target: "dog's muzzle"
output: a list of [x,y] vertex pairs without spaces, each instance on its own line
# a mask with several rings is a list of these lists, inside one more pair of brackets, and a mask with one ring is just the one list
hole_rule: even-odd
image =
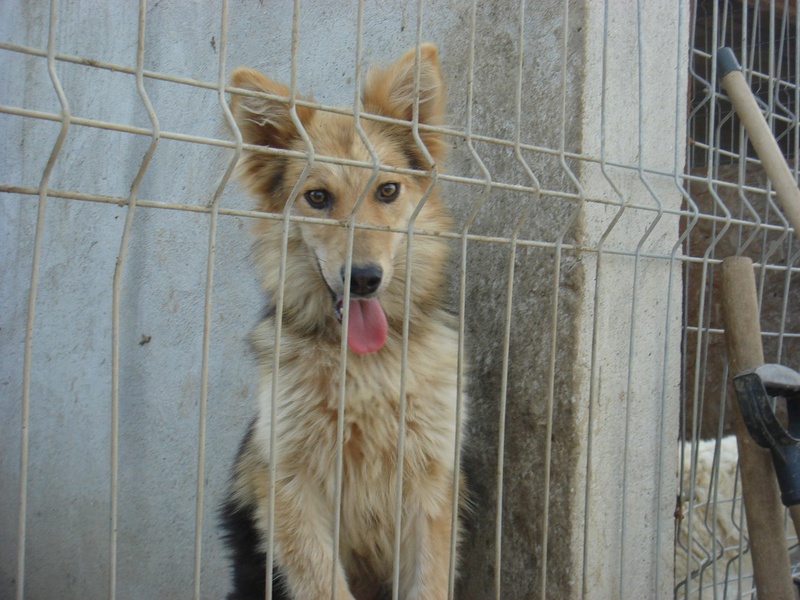
[[[382,307],[375,295],[381,285],[383,273],[379,266],[372,264],[365,265],[354,265],[351,270],[348,328],[348,345],[351,350],[359,354],[367,354],[381,349],[385,342],[388,330],[388,324]],[[342,324],[344,313],[343,296],[332,291],[328,285],[332,295],[334,314],[338,321]],[[341,270],[342,283],[344,283],[344,269]]]

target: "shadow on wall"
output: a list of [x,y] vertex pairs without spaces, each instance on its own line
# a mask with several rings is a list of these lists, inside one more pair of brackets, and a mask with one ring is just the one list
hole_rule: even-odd
[[[556,499],[571,497],[579,438],[570,402],[577,384],[573,381],[574,350],[584,272],[577,257],[563,252],[560,258],[560,280],[555,282],[557,253],[551,248],[517,248],[511,319],[504,443],[500,438],[504,338],[511,245],[476,242],[467,245],[466,318],[468,354],[470,362],[470,424],[464,458],[474,509],[462,547],[458,599],[483,600],[495,591],[498,505],[498,447],[504,459],[501,540],[500,591],[503,598],[535,598],[541,588],[540,573],[544,536],[548,534],[547,581],[548,598],[576,596],[571,532],[574,526],[568,503]],[[548,0],[527,13],[520,138],[548,148],[559,148],[563,123],[567,148],[580,151],[580,86],[568,86],[564,122],[561,115],[561,81],[564,4]],[[514,107],[518,69],[517,12],[498,2],[479,3],[476,23],[473,131],[513,141],[516,117]],[[554,243],[576,209],[575,201],[491,189],[469,233],[509,236],[528,209],[532,215],[523,226],[520,237]],[[455,125],[466,110],[466,60],[469,40],[466,36],[447,45],[443,66],[448,79],[448,111]],[[532,186],[529,177],[509,147],[476,142],[473,147],[494,181]],[[554,297],[558,303],[555,409],[550,486],[546,484],[545,440]],[[576,192],[558,158],[530,152],[524,156],[544,188]],[[572,2],[569,17],[569,54],[567,81],[579,80],[583,66],[582,5]],[[482,191],[481,186],[443,185],[443,196],[454,214],[456,230],[462,227]],[[448,172],[482,179],[482,172],[464,140],[457,140],[447,165]],[[458,273],[462,247],[454,243],[451,273]],[[452,281],[451,307],[457,308],[457,281]],[[567,231],[567,242],[581,236],[573,225]],[[469,7],[465,6],[461,22],[470,23]],[[546,494],[551,499],[549,515],[544,512]]]

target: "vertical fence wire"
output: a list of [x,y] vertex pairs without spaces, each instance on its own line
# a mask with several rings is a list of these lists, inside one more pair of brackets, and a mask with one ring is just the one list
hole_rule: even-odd
[[793,131],[793,168],[793,173],[796,180],[800,171],[800,85],[797,85],[800,81],[800,17],[795,13],[794,36],[794,68],[793,73],[795,85],[794,86],[794,108]]
[[577,223],[586,201],[585,191],[582,184],[567,162],[566,147],[568,75],[570,31],[570,0],[565,0],[563,6],[560,75],[560,123],[558,160],[562,171],[575,188],[579,199],[557,234],[554,248],[553,287],[551,298],[551,308],[549,360],[547,375],[548,379],[546,406],[545,454],[544,459],[546,474],[543,483],[542,532],[542,563],[540,570],[542,581],[542,593],[545,589],[547,569],[547,550],[550,526],[550,516],[549,512],[551,489],[550,473],[552,458],[552,437],[555,395],[555,377],[557,360],[558,338],[559,296],[564,241],[567,234]]
[[306,163],[287,199],[282,216],[282,236],[277,295],[275,299],[275,342],[272,369],[270,412],[269,485],[267,536],[264,543],[266,549],[266,600],[272,600],[272,584],[274,567],[275,515],[275,490],[277,471],[276,464],[279,457],[277,453],[276,434],[277,405],[279,396],[280,354],[282,336],[283,308],[285,293],[285,284],[288,250],[288,240],[291,223],[290,218],[293,205],[315,161],[315,153],[313,145],[297,113],[296,103],[297,97],[297,51],[299,36],[299,22],[300,0],[294,0],[291,45],[291,65],[290,88],[288,103],[290,117],[307,150]]
[[[736,253],[759,250],[759,293],[764,296],[772,261],[782,261],[781,310],[776,328],[778,361],[785,353],[793,271],[800,255],[789,237],[789,227],[767,191],[763,210],[756,208],[748,178],[754,163],[747,158],[746,134],[740,129],[736,190],[739,214],[734,218],[730,198],[719,193],[721,150],[715,146],[725,129],[738,127],[728,115],[720,115],[723,98],[716,87],[715,51],[710,52],[710,77],[692,70],[691,75],[707,113],[704,186],[713,207],[706,215],[695,200],[695,192],[681,175],[681,114],[676,110],[673,179],[685,205],[677,214],[686,221],[679,238],[663,259],[669,261],[662,374],[655,511],[660,512],[670,446],[665,400],[672,361],[670,324],[677,309],[672,298],[680,265],[699,269],[697,322],[688,324],[696,335],[694,342],[694,378],[685,388],[693,403],[693,430],[684,434],[690,452],[688,483],[681,491],[695,498],[699,428],[705,396],[712,396],[702,376],[709,364],[714,296],[713,284],[717,248],[737,223]],[[541,559],[537,565],[540,597],[548,594],[548,548],[551,532],[552,458],[562,272],[567,236],[575,226],[587,197],[571,162],[584,159],[566,150],[570,1],[563,1],[560,146],[556,153],[564,176],[575,188],[575,205],[552,242],[553,258],[544,441],[543,496],[540,515]],[[109,598],[117,594],[121,302],[126,261],[139,200],[139,188],[162,134],[143,82],[146,0],[140,0],[135,86],[151,120],[150,143],[131,186],[113,281],[111,374]],[[543,188],[521,150],[522,98],[526,1],[518,1],[518,44],[514,140],[506,140],[530,184],[525,190],[527,204],[514,223],[512,234],[506,238],[508,258],[502,353],[496,481],[494,598],[502,598],[504,459],[515,275],[521,233]],[[73,118],[56,73],[55,32],[58,21],[57,0],[51,0],[47,58],[49,74],[61,104],[61,128],[40,181],[23,364],[16,600],[24,597],[32,348],[49,179]],[[608,240],[633,205],[616,180],[606,146],[607,124],[610,1],[603,6],[603,48],[600,103],[600,155],[596,162],[609,190],[610,220],[591,250],[596,253],[593,305],[584,501],[584,517],[587,524],[598,515],[588,485],[592,478],[594,410],[602,384],[600,315],[607,272]],[[193,598],[200,599],[203,544],[207,416],[214,270],[219,202],[242,149],[242,140],[224,97],[227,42],[228,2],[222,1],[217,91],[221,109],[236,138],[233,156],[210,202],[200,387],[194,541]],[[461,248],[459,274],[458,377],[448,591],[449,599],[455,594],[461,424],[465,348],[468,242],[474,239],[471,227],[496,183],[475,145],[487,141],[473,130],[477,2],[471,4],[465,131],[463,135],[470,159],[482,175],[474,180],[482,188],[457,236]],[[291,118],[306,146],[305,166],[284,207],[279,285],[276,297],[275,351],[271,383],[271,405],[266,598],[271,598],[275,537],[275,487],[280,458],[276,445],[276,406],[280,393],[280,354],[286,265],[292,206],[317,156],[297,112],[297,76],[300,0],[294,0],[290,91],[287,101]],[[358,2],[353,120],[356,131],[369,153],[371,174],[344,226],[348,227],[336,442],[331,597],[335,597],[342,518],[343,449],[350,281],[357,210],[379,174],[379,160],[361,125],[359,98],[362,76],[364,0]],[[800,99],[800,85],[783,90],[783,64],[791,59],[782,44],[757,51],[755,33],[759,19],[768,18],[769,40],[784,39],[791,27],[788,9],[777,15],[775,2],[766,11],[744,8],[741,56],[751,79],[765,57],[768,71],[759,79],[766,86],[764,107],[774,128],[786,119],[795,149],[795,173],[800,145],[796,107]],[[652,170],[645,166],[645,48],[642,1],[637,2],[638,128],[639,165],[630,165],[651,197],[650,218],[634,249],[621,252],[633,258],[624,442],[627,449],[633,436],[634,367],[642,299],[635,293],[644,276],[644,250],[665,213]],[[411,272],[405,272],[403,331],[396,465],[392,581],[392,599],[400,595],[403,484]],[[424,0],[418,0],[412,134],[430,165],[428,186],[406,225],[406,264],[410,264],[414,250],[415,222],[439,177],[438,168],[420,137],[419,109],[420,61]],[[720,535],[715,518],[725,509],[719,481],[719,451],[717,447],[711,504],[702,523],[689,502],[688,537],[675,539],[685,552],[687,580],[677,593],[689,597],[696,592],[690,583],[696,544],[691,531],[703,527],[714,539]],[[622,471],[619,589],[624,597],[632,562],[628,534],[633,524],[626,516],[633,483],[632,460],[625,454]],[[701,548],[707,557],[696,578],[701,590],[727,576],[733,562],[719,563],[712,548]],[[713,48],[725,38],[731,2],[715,0],[709,22]],[[711,239],[694,262],[683,261],[680,252],[687,249],[702,217],[710,225]],[[654,591],[662,589],[663,567],[659,554],[667,521],[657,518]],[[590,527],[583,534],[582,594],[590,596]],[[678,54],[684,41],[682,3],[678,9]],[[681,72],[676,76],[676,106],[682,105]],[[800,45],[795,46],[795,78],[800,77]],[[695,150],[689,140],[686,147],[689,164]],[[791,92],[795,108],[781,96]],[[800,21],[794,20],[795,35],[800,35]],[[787,249],[786,258],[777,259],[780,249]]]
[[[760,102],[766,110],[766,119],[771,131],[774,131],[774,90],[773,83],[774,49],[771,42],[767,51],[767,61],[766,84],[767,100]],[[763,302],[764,279],[766,275],[765,262],[771,252],[771,248],[768,244],[768,236],[763,232],[759,237],[761,243],[760,254],[762,258],[759,262],[761,267],[756,266],[757,271],[756,275],[757,301],[760,315]],[[760,58],[763,52],[758,45],[758,33],[760,28],[759,21],[764,19],[764,15],[757,12],[754,19],[752,35],[752,47],[751,60],[753,60],[752,75],[761,70],[761,66],[756,67],[755,62],[758,54]],[[767,180],[767,194],[763,218],[764,222],[770,222],[770,215],[773,211],[777,217],[781,213],[771,199],[771,182]],[[770,2],[768,9],[769,13],[767,25],[769,29],[769,39],[774,41],[774,2]],[[759,78],[759,92],[761,88],[761,78]]]
[[[480,171],[485,182],[481,195],[474,203],[461,231],[461,242],[459,272],[458,349],[457,362],[457,380],[455,422],[455,448],[453,468],[453,481],[451,511],[451,532],[448,577],[448,599],[454,598],[457,559],[458,511],[460,496],[461,457],[462,453],[461,441],[463,420],[465,347],[467,271],[467,255],[469,231],[480,210],[491,192],[491,174],[475,149],[472,136],[475,64],[475,38],[477,15],[477,1],[474,0],[471,8],[470,29],[470,48],[468,62],[466,109],[466,128],[465,137],[470,155]],[[498,498],[498,507],[503,504]],[[497,582],[496,589],[500,590]]]
[[[531,212],[531,208],[527,207],[518,220],[512,233],[511,242],[509,249],[508,278],[506,289],[506,302],[504,312],[503,350],[501,372],[501,397],[499,422],[501,426],[498,444],[498,452],[500,458],[504,455],[505,443],[505,429],[507,402],[508,380],[510,361],[510,349],[513,308],[513,297],[516,259],[517,255],[517,241],[521,230]],[[501,576],[502,564],[501,559],[502,521],[498,517],[497,546],[497,554],[495,570],[496,576],[495,582],[496,600],[501,600]],[[502,480],[503,476],[502,461],[498,469],[498,481],[497,510],[498,514],[502,514],[503,507],[502,500]],[[546,537],[543,546],[543,556],[546,556]],[[546,560],[543,560],[543,571],[546,567]],[[545,587],[543,582],[542,591],[544,592]],[[542,534],[546,536],[546,531]]]
[[[714,310],[720,301],[718,290],[714,284],[719,275],[718,265],[705,261],[706,281],[698,289],[704,301],[703,307],[698,316],[698,329],[702,331],[702,340],[699,360],[701,377],[697,398],[699,420],[698,433],[692,440],[694,454],[693,467],[698,474],[701,446],[703,416],[715,404],[706,373],[713,361],[715,352],[712,337],[712,329],[714,325]],[[733,214],[731,209],[725,201],[724,192],[720,191],[719,185],[722,154],[719,150],[727,122],[732,118],[730,112],[724,113],[718,105],[718,122],[709,120],[708,132],[713,131],[716,144],[708,155],[711,175],[713,180],[711,191],[715,201],[711,209],[712,217],[720,217],[720,212],[726,216],[723,226],[718,232],[718,222],[713,222],[712,233],[719,232],[719,250],[715,244],[709,255],[709,259],[716,259],[719,252],[723,252],[724,240],[737,230],[731,225]],[[710,569],[712,577],[716,577],[716,560],[713,559],[717,548],[706,548],[693,534],[698,549],[705,554],[698,581],[700,590]],[[720,19],[722,27],[717,30],[718,41],[726,39],[729,27],[730,7],[727,1],[723,7]],[[701,535],[712,527],[709,523],[709,510],[705,508],[702,523],[695,523],[692,533]],[[722,96],[716,76],[713,72],[711,79],[715,100]],[[718,446],[715,445],[711,465],[712,477],[717,474],[716,465]],[[714,480],[709,485],[709,495],[716,489]],[[692,483],[697,491],[697,481],[693,479]],[[703,467],[707,469],[707,460]],[[715,60],[712,67],[716,67]],[[720,45],[721,41],[714,48]]]
[[[695,346],[695,373],[691,395],[693,399],[692,429],[690,441],[691,445],[691,459],[688,496],[691,499],[695,498],[697,468],[699,422],[701,414],[701,383],[703,383],[701,361],[707,350],[708,334],[704,335],[704,322],[706,313],[707,297],[705,293],[710,280],[709,272],[710,260],[716,247],[730,227],[731,221],[731,214],[717,193],[714,166],[714,141],[717,135],[715,126],[717,86],[716,81],[716,50],[719,38],[718,29],[719,5],[715,2],[713,7],[712,24],[712,55],[710,60],[711,72],[708,82],[697,76],[707,90],[708,112],[707,134],[708,138],[708,163],[705,179],[706,188],[713,200],[715,210],[719,209],[724,215],[723,226],[717,231],[713,231],[713,236],[704,253],[701,268],[699,304]],[[687,519],[687,527],[686,574],[691,573],[694,540],[693,531],[694,526],[692,504],[690,499],[690,507]],[[688,600],[690,587],[687,583],[684,592]],[[717,220],[713,222],[716,230]]]
[[[739,160],[737,172],[739,177],[738,182],[738,197],[741,203],[740,219],[745,211],[756,225],[748,236],[743,240],[741,239],[744,235],[743,227],[739,226],[739,242],[737,245],[737,254],[742,254],[757,238],[761,229],[762,221],[758,213],[753,206],[743,188],[746,181],[746,172],[747,160]],[[747,157],[747,137],[742,122],[739,125],[739,157]]]
[[111,451],[110,504],[111,502],[109,553],[109,598],[113,600],[116,596],[117,578],[118,526],[118,480],[119,468],[118,459],[119,437],[119,374],[121,285],[137,204],[139,188],[159,141],[160,131],[158,120],[144,86],[143,72],[147,0],[140,0],[139,8],[136,64],[136,81],[137,91],[150,119],[152,128],[152,139],[141,161],[139,169],[132,183],[128,200],[128,208],[126,216],[113,278],[112,309],[112,374],[110,439]]
[[[636,334],[639,281],[641,270],[641,258],[643,246],[657,226],[663,215],[663,204],[644,171],[644,159],[645,147],[644,124],[645,117],[644,76],[645,71],[642,14],[641,0],[637,0],[636,15],[637,31],[638,117],[638,173],[639,179],[657,206],[656,214],[637,243],[634,259],[630,320],[630,329],[625,406],[624,445],[626,449],[630,447],[633,383],[636,342]],[[629,454],[626,450],[623,457],[622,480],[621,517],[620,596],[625,597],[626,579],[624,575],[627,564],[627,541],[628,519],[626,518],[629,495],[630,467]]]
[[[608,171],[606,146],[608,69],[609,33],[609,0],[605,0],[603,11],[603,27],[600,111],[600,167],[601,173],[618,199],[618,208],[605,230],[600,237],[597,244],[597,255],[595,263],[595,282],[593,296],[592,323],[592,342],[591,340],[589,399],[586,440],[586,482],[592,481],[592,449],[594,414],[594,406],[599,398],[598,381],[600,374],[599,370],[598,349],[600,340],[599,329],[602,284],[605,272],[603,267],[604,251],[607,240],[627,209],[628,201],[615,180]],[[588,596],[589,548],[589,526],[584,529],[582,564],[582,597]],[[592,518],[590,488],[587,482],[584,492],[584,521],[588,523]]]
[[[797,179],[800,168],[800,84],[800,43],[800,19],[795,14],[794,35],[794,57],[787,57],[787,62],[794,60],[794,67],[792,74],[794,78],[793,95],[793,104],[789,102],[793,109],[785,109],[791,114],[792,118],[789,131],[793,141],[792,148],[793,176]],[[795,238],[789,237],[788,241],[786,269],[784,277],[783,294],[781,304],[781,310],[775,362],[780,363],[783,359],[783,354],[789,303],[789,296],[791,285],[792,271],[800,255],[800,247],[793,253],[790,248]],[[784,8],[785,29],[787,38],[791,37],[789,20],[790,14],[788,4]],[[783,50],[783,43],[780,48]]]
[[[501,401],[499,422],[504,425],[498,434],[499,458],[504,456],[508,376],[509,370],[511,321],[513,305],[513,291],[516,261],[517,241],[522,229],[540,198],[541,185],[539,180],[524,157],[521,150],[523,68],[524,64],[525,0],[520,0],[519,5],[518,32],[517,78],[515,94],[515,124],[514,153],[515,161],[520,165],[535,191],[526,207],[522,212],[513,231],[509,257],[507,297],[503,351],[501,373]],[[542,594],[545,588],[546,561],[542,563]],[[502,495],[498,492],[498,513],[502,512]],[[501,556],[499,550],[501,541],[498,537],[498,552],[495,560],[499,565]],[[499,579],[496,583],[496,592],[499,599],[500,589]],[[503,469],[498,467],[499,478],[502,479]],[[546,547],[541,554],[546,557]],[[498,528],[496,536],[502,532]],[[500,571],[498,566],[498,576]]]
[[[771,182],[767,179],[767,200],[764,220],[769,223],[769,214],[773,213],[776,219],[781,222],[782,230],[778,239],[770,241],[766,232],[762,236],[761,266],[757,283],[758,303],[760,311],[763,304],[763,296],[766,285],[767,265],[771,258],[785,243],[789,238],[790,226],[771,194]],[[780,58],[782,54],[783,44],[779,42],[778,49],[781,55],[776,59],[775,55],[776,47],[775,40],[781,41],[776,31],[776,25],[775,2],[769,2],[769,30],[767,56],[768,64],[766,77],[767,81],[767,100],[766,104],[767,120],[770,130],[774,132],[778,103],[778,98],[775,91],[780,82],[780,75],[776,75],[776,63],[780,65]]]
[[531,196],[528,206],[524,211],[518,223],[517,235],[533,209],[540,199],[541,193],[541,183],[522,154],[521,142],[522,120],[522,102],[524,54],[525,14],[526,0],[520,0],[519,5],[518,34],[517,75],[517,83],[515,91],[515,121],[514,154],[516,162],[520,165],[534,190]]
[[[682,385],[682,395],[684,399],[684,409],[681,414],[680,438],[682,442],[679,453],[679,503],[685,497],[694,498],[694,491],[696,446],[693,442],[699,416],[698,380],[696,376],[693,382],[687,383],[685,379]],[[702,78],[696,67],[697,50],[693,48],[689,63],[690,78],[696,89],[702,87],[705,93],[703,100],[687,115],[687,164],[694,165],[694,147],[689,143],[694,133],[693,128],[696,116],[702,114],[703,106],[712,101],[710,84]],[[692,571],[693,541],[693,515],[691,499],[687,516],[682,514],[680,519],[686,519],[686,540],[681,535],[683,528],[677,527],[676,545],[686,554],[683,558],[677,553],[676,561],[684,560],[683,570],[687,575],[682,596],[688,599],[690,591],[688,576]],[[690,38],[697,40],[701,8],[695,4],[691,22]],[[690,303],[689,286],[685,286],[683,292],[683,312],[682,319],[684,324],[688,324]],[[687,419],[685,412],[688,405],[685,400],[690,397],[693,399],[691,420],[693,431],[688,433],[685,426]],[[689,475],[689,491],[683,489],[686,479],[684,472],[686,464],[684,456],[687,451],[687,441],[689,445],[688,451],[690,456]],[[687,327],[683,327],[682,346],[688,348],[690,341]],[[682,360],[682,372],[688,373],[688,353],[684,353]],[[689,235],[686,239],[686,253],[690,253],[692,249],[692,239]],[[681,591],[681,583],[675,589],[676,598]],[[700,337],[700,322],[697,324],[697,336]],[[702,314],[702,300],[705,296],[701,294],[701,303],[700,314]],[[689,266],[683,268],[688,274]],[[699,361],[699,352],[694,356]],[[686,197],[691,199],[691,194],[687,193]],[[687,227],[687,234],[692,230]]]
[[603,29],[600,110],[600,165],[601,173],[609,184],[617,197],[619,206],[614,216],[599,239],[597,246],[597,255],[595,263],[595,282],[593,296],[590,361],[589,403],[587,414],[586,445],[586,482],[584,492],[584,521],[587,525],[584,530],[582,561],[582,597],[588,596],[589,548],[589,536],[590,528],[588,524],[593,518],[590,486],[587,483],[592,480],[593,474],[592,463],[594,410],[598,397],[599,362],[598,356],[601,285],[604,273],[603,262],[605,243],[624,213],[627,204],[624,196],[615,181],[609,174],[607,170],[606,143],[607,91],[608,61],[609,0],[605,0],[603,11]]
[[216,250],[216,236],[220,198],[232,175],[241,154],[242,136],[225,98],[227,45],[228,41],[228,0],[222,0],[221,9],[220,36],[218,71],[218,102],[224,118],[234,136],[236,146],[226,169],[212,197],[209,224],[208,250],[206,264],[206,278],[204,301],[200,398],[199,407],[196,504],[195,511],[194,567],[193,577],[194,589],[194,599],[199,600],[201,596],[203,514],[205,483],[205,457],[208,392],[208,377],[210,358],[211,324],[214,266]]
[[406,424],[408,361],[408,349],[410,317],[411,270],[415,222],[420,212],[430,196],[438,181],[438,166],[419,135],[419,109],[420,73],[423,15],[424,0],[418,0],[415,40],[415,56],[413,90],[414,100],[412,110],[411,130],[416,144],[429,166],[429,182],[408,221],[406,231],[407,241],[405,263],[407,265],[404,286],[404,303],[402,327],[402,341],[397,446],[396,463],[394,533],[392,579],[392,600],[398,600],[399,595],[402,528],[402,509]]
[[[667,390],[670,379],[672,332],[670,325],[673,315],[673,297],[677,257],[699,218],[699,209],[685,188],[679,176],[687,164],[688,154],[681,156],[681,138],[685,131],[685,123],[682,127],[682,112],[676,109],[674,124],[673,182],[689,214],[684,230],[674,244],[670,253],[665,312],[664,339],[664,358],[661,377],[661,403],[658,451],[657,493],[655,499],[655,511],[657,515],[656,541],[654,551],[655,571],[653,592],[655,596],[661,591],[662,565],[661,552],[665,521],[660,513],[664,486],[667,476],[665,472],[665,462],[670,453],[672,443],[667,428]],[[679,2],[677,24],[677,55],[676,60],[679,65],[683,53],[684,17],[684,5]],[[681,106],[685,94],[684,75],[678,68],[676,72],[675,87],[675,107]],[[673,542],[675,548],[679,542],[679,536],[675,535]],[[679,496],[678,503],[682,502]]]
[[51,174],[69,130],[71,119],[70,107],[55,69],[55,42],[58,19],[58,0],[50,0],[47,51],[47,66],[50,79],[61,106],[61,127],[42,173],[38,191],[38,201],[32,260],[25,334],[22,380],[20,457],[20,477],[18,505],[17,561],[16,600],[24,598],[26,545],[27,541],[27,509],[30,409],[33,331],[34,330],[44,228],[46,219],[47,193]]
[[344,415],[346,408],[346,378],[348,347],[348,328],[350,316],[350,288],[352,276],[352,265],[356,218],[359,209],[378,176],[379,170],[379,159],[361,124],[360,98],[362,75],[362,46],[364,1],[359,0],[357,18],[356,53],[353,112],[355,130],[368,152],[373,165],[370,176],[359,195],[347,220],[348,236],[344,272],[342,303],[343,309],[341,330],[339,379],[337,409],[337,422],[335,456],[335,489],[332,540],[332,551],[331,598],[335,600],[337,588],[337,576],[340,568],[338,559],[340,539],[343,472]]
[[[710,493],[711,511],[711,516],[709,519],[709,512],[706,510],[703,526],[713,539],[718,539],[718,511],[723,512],[719,510],[720,494],[719,484],[720,474],[720,457],[721,445],[720,440],[722,436],[723,421],[721,417],[719,420],[719,429],[717,435],[717,442],[714,446],[714,454],[712,460],[712,477]],[[714,584],[718,581],[718,560],[711,560],[711,577]],[[726,393],[724,389],[719,391],[720,399],[720,405],[724,407],[724,402]],[[719,416],[723,417],[723,410]]]
[[[738,162],[739,189],[738,197],[741,203],[740,217],[746,210],[755,225],[749,236],[743,240],[744,232],[742,226],[738,227],[739,240],[737,244],[737,255],[742,254],[757,238],[761,229],[762,220],[750,201],[743,188],[746,182],[747,170],[747,151],[748,145],[746,132],[743,123],[738,123],[739,147],[738,153],[740,158]],[[741,36],[741,50],[742,64],[747,65],[747,56],[754,57],[754,53],[750,53],[747,40],[748,24],[748,11],[744,10],[742,16],[743,20]],[[723,22],[727,23],[728,3],[726,2],[723,14]],[[726,39],[724,30],[721,39]],[[731,31],[731,36],[735,32]]]
[[[468,232],[479,212],[485,203],[491,191],[491,174],[475,148],[473,138],[474,81],[475,77],[475,50],[477,18],[477,0],[473,0],[470,13],[469,46],[466,94],[466,117],[465,138],[471,159],[477,166],[485,183],[480,195],[474,203],[461,231],[461,259],[459,271],[459,354],[457,402],[457,425],[460,429],[460,413],[462,400],[461,379],[463,375],[464,349],[464,333],[466,318],[466,295]],[[498,557],[500,552],[500,538],[499,529],[502,517],[502,442],[498,442],[499,451],[497,517],[498,522],[497,545],[496,552]],[[448,586],[452,595],[454,586],[455,554],[455,530],[451,535],[450,581]],[[460,445],[457,431],[454,472],[459,473]],[[495,591],[499,595],[499,578],[500,560],[496,557],[495,570]],[[500,427],[501,440],[504,430],[504,422],[501,416]],[[452,516],[452,524],[458,522],[455,510]],[[454,478],[454,493],[457,491],[457,474]],[[457,507],[457,496],[453,497],[453,507]]]

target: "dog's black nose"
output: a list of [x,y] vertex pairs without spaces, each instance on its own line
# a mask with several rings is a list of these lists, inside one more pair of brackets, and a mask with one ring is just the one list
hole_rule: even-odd
[[353,265],[351,271],[350,291],[351,295],[361,297],[368,296],[376,292],[381,283],[382,275],[382,270],[378,265],[371,264],[361,266]]

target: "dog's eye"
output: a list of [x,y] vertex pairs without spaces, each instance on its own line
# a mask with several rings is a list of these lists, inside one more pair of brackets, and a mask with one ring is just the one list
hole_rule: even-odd
[[304,197],[311,207],[317,209],[324,209],[330,206],[331,202],[331,196],[329,192],[325,190],[318,190],[311,190],[305,193]]
[[388,203],[394,201],[399,194],[400,190],[400,184],[391,182],[381,185],[378,189],[377,197],[380,201]]

